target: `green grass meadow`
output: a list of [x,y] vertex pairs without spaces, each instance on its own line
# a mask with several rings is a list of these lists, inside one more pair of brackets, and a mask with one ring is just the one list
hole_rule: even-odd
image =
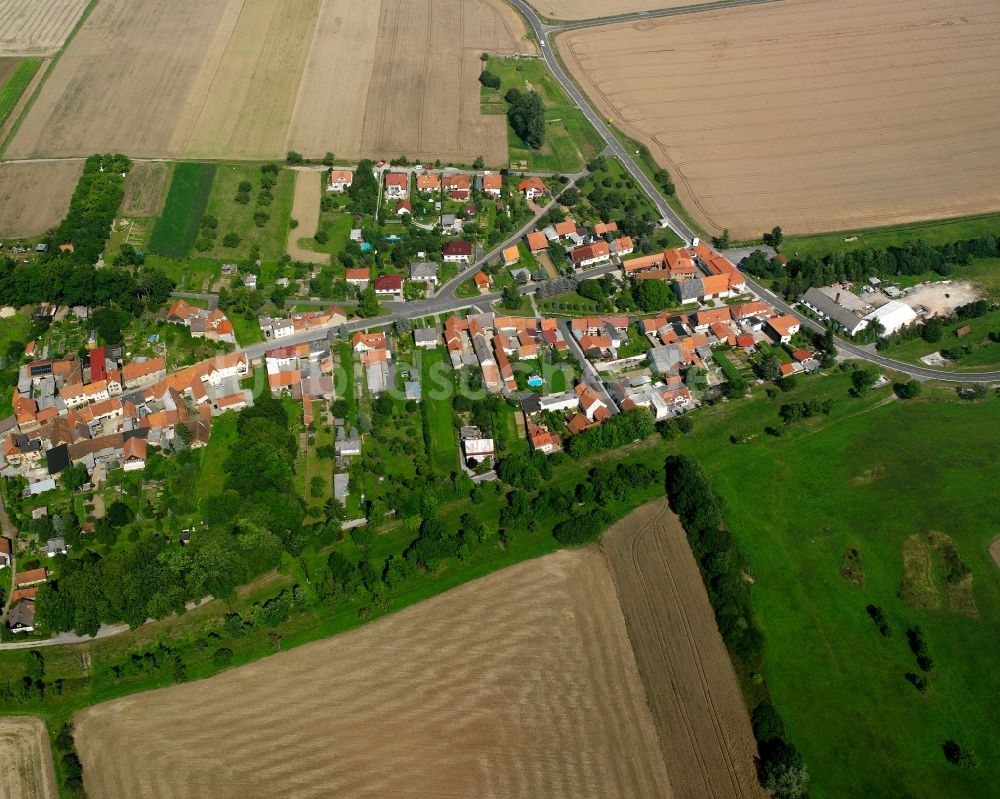
[[830,253],[858,250],[870,247],[883,249],[888,247],[901,245],[912,240],[921,240],[933,245],[941,245],[955,241],[976,238],[987,234],[1000,235],[1000,212],[963,218],[939,220],[887,227],[835,232],[808,236],[787,236],[781,249],[788,257],[813,255],[820,257]]
[[150,238],[149,249],[152,253],[180,258],[187,255],[198,233],[199,225],[207,205],[216,171],[215,164],[184,162],[176,165],[162,215],[157,221]]
[[42,58],[26,58],[19,63],[4,83],[0,87],[0,127],[5,123],[16,105],[36,74],[42,62]]
[[[744,446],[726,443],[727,426],[684,440],[684,448],[704,465],[725,502],[727,524],[750,562],[755,608],[765,636],[765,673],[773,698],[810,769],[812,799],[848,797],[979,797],[998,794],[1000,757],[997,662],[1000,651],[1000,573],[988,554],[989,542],[1000,533],[995,477],[1000,463],[1000,402],[994,397],[972,405],[955,400],[875,403],[845,397],[832,416],[800,424],[780,439],[762,433]],[[945,609],[923,610],[908,607],[897,596],[903,574],[902,541],[932,531],[948,534],[971,570],[979,619]],[[904,679],[905,672],[919,672],[904,636],[907,626],[921,625],[935,664],[926,693],[921,694]],[[982,762],[977,769],[961,769],[946,762],[941,747],[949,738],[971,748]],[[866,577],[865,588],[857,588],[838,573],[846,550],[859,548]],[[864,609],[869,602],[883,608],[891,623],[892,636],[883,639]],[[815,382],[795,393],[810,395]]]
[[456,433],[452,421],[451,391],[437,387],[446,385],[450,389],[453,382],[452,371],[449,359],[443,350],[439,348],[421,353],[421,372],[422,402],[425,407],[430,431],[430,446],[429,459],[433,468],[443,474],[449,474],[458,467],[458,449]]

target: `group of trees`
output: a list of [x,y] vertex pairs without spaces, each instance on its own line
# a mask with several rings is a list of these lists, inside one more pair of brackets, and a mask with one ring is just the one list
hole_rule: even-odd
[[125,176],[131,167],[131,162],[123,154],[109,155],[94,155],[86,160],[83,171],[73,195],[66,215],[51,237],[50,244],[57,245],[68,243],[73,245],[73,253],[64,253],[50,247],[49,256],[92,266],[98,261],[109,237],[113,221],[124,197],[125,185]]
[[544,143],[545,137],[545,112],[543,103],[540,95],[534,91],[523,92],[513,87],[506,93],[505,98],[508,104],[507,118],[511,127],[519,138],[527,145],[533,149],[540,149]]
[[655,430],[653,415],[645,408],[635,408],[623,412],[607,420],[599,426],[589,428],[571,438],[568,449],[570,457],[579,458],[592,453],[619,447],[637,440],[649,437]]
[[[720,502],[712,489],[707,475],[699,464],[686,456],[668,456],[665,466],[667,495],[671,506],[683,523],[692,550],[698,562],[720,631],[738,670],[759,672],[762,666],[763,636],[754,619],[749,587],[744,575],[748,568],[744,558],[729,533],[724,529]],[[763,786],[777,799],[793,799],[804,796],[808,780],[807,771],[795,746],[787,741],[781,717],[765,695],[752,714],[754,732],[758,745],[758,775]]]
[[750,275],[771,280],[773,290],[791,299],[801,295],[806,289],[843,281],[856,282],[865,280],[871,276],[891,278],[903,275],[919,275],[933,272],[943,276],[950,276],[963,266],[978,258],[991,258],[1000,256],[1000,241],[995,235],[987,235],[974,239],[964,240],[936,246],[917,240],[881,249],[871,247],[847,252],[832,253],[820,258],[811,255],[804,258],[792,257],[785,266],[758,251],[741,260],[740,267]]

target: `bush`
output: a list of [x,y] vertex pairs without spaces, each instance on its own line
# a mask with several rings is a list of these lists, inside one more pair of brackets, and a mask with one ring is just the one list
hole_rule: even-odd
[[259,211],[254,214],[253,218],[255,226],[259,228],[264,227],[270,219],[270,215],[263,211]]
[[896,395],[902,399],[912,399],[918,397],[922,391],[922,387],[919,381],[912,379],[904,383],[893,383],[893,389]]
[[482,85],[488,88],[499,89],[502,84],[500,77],[488,70],[483,70],[479,76],[479,80]]
[[239,246],[241,242],[241,238],[234,232],[230,232],[225,235],[222,242],[224,247],[229,248],[234,248]]
[[287,163],[294,165],[298,165],[304,163],[305,161],[304,157],[296,151],[291,150],[287,152],[286,159]]

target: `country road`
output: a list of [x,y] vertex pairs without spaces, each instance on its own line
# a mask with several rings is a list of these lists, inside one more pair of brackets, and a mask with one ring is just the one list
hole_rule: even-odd
[[[776,0],[735,0],[634,14],[582,23],[546,24],[525,0],[505,0],[528,20],[538,40],[545,62],[553,75],[605,141],[612,154],[618,158],[655,205],[661,216],[680,237],[690,244],[696,235],[668,204],[655,186],[635,162],[632,156],[619,141],[600,115],[564,71],[552,48],[549,36],[569,29],[610,23],[694,13],[728,7],[780,1]],[[964,383],[990,383],[1000,381],[1000,371],[973,373],[958,373],[915,366],[870,352],[850,342],[837,338],[837,346],[845,354],[921,379],[938,379]],[[797,311],[786,302],[747,277],[747,285],[759,296],[765,298],[778,310],[796,317],[802,325],[816,331],[824,332],[825,328]]]

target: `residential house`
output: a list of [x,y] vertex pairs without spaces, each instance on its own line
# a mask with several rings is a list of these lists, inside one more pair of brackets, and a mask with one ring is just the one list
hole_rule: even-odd
[[16,573],[14,579],[14,586],[17,588],[24,588],[41,584],[47,582],[48,570],[43,567]]
[[575,392],[578,399],[580,409],[590,421],[601,421],[611,415],[606,404],[595,390],[591,387],[583,383],[576,385]]
[[610,242],[610,246],[612,253],[621,258],[634,252],[634,244],[631,238],[627,236],[623,236]]
[[784,315],[771,318],[767,322],[768,332],[780,343],[787,343],[791,341],[792,336],[796,334],[800,328],[800,323],[794,316],[788,315]]
[[370,280],[370,268],[364,267],[362,268],[347,268],[345,271],[345,277],[348,285],[356,287],[359,292],[364,290],[368,287]]
[[352,336],[351,343],[353,352],[365,352],[387,348],[387,340],[384,331],[377,331],[369,333],[359,331]]
[[617,222],[613,221],[608,223],[599,222],[594,225],[594,235],[599,237],[614,232],[618,231]]
[[516,245],[505,248],[502,252],[503,261],[505,267],[509,267],[519,262],[520,256],[518,247]]
[[398,200],[406,198],[409,193],[409,174],[404,172],[387,172],[385,178],[385,195],[387,199],[394,200]]
[[570,253],[570,258],[576,268],[581,269],[601,263],[610,260],[610,248],[607,242],[601,241],[597,241],[592,244],[574,248]]
[[445,243],[442,247],[442,253],[445,262],[452,263],[470,263],[472,258],[472,243],[465,241],[457,240]]
[[442,183],[438,174],[423,173],[416,176],[416,189],[422,194],[426,194],[439,191]]
[[518,191],[522,193],[528,201],[534,200],[545,194],[546,190],[545,185],[541,178],[536,176],[532,176],[524,179],[518,185]]
[[438,283],[438,264],[431,262],[419,262],[410,265],[410,280],[416,282],[420,282],[437,287]]
[[0,569],[9,567],[11,563],[13,553],[12,540],[7,537],[0,537]]
[[11,607],[8,616],[7,623],[12,633],[27,632],[34,632],[35,605],[34,601],[24,600]]
[[413,331],[414,339],[414,343],[416,347],[424,349],[436,349],[438,345],[440,338],[439,334],[436,328],[433,327],[429,328],[418,328]]
[[495,444],[493,438],[484,438],[477,427],[462,427],[460,433],[462,449],[465,461],[469,468],[474,468],[482,463],[491,461],[495,455]]
[[161,357],[154,358],[138,358],[126,364],[122,369],[122,377],[125,388],[134,389],[143,387],[162,380],[166,375],[166,366],[165,359]]
[[69,550],[64,538],[60,537],[48,539],[46,547],[46,553],[47,557],[52,558],[58,555],[65,555]]
[[481,292],[485,290],[489,290],[493,285],[493,281],[491,277],[484,272],[480,271],[474,275],[473,279],[478,290]]
[[545,234],[541,231],[535,231],[527,233],[526,238],[527,246],[532,253],[536,253],[547,250],[548,245],[548,240]]
[[559,437],[549,431],[546,427],[527,422],[526,425],[528,438],[532,451],[542,452],[547,455],[562,450],[562,443]]
[[468,174],[462,173],[453,173],[442,177],[441,182],[443,190],[448,193],[451,198],[455,200],[462,201],[467,200],[471,194],[472,183],[471,178]]
[[327,192],[342,193],[351,187],[353,180],[353,172],[349,170],[332,169],[329,175],[327,188]]
[[412,213],[412,206],[408,199],[399,201],[396,206],[396,214],[401,217],[413,214]]
[[501,175],[496,173],[483,174],[482,181],[482,191],[486,194],[491,196],[496,199],[500,199],[503,185],[503,180]]
[[385,275],[375,279],[374,284],[376,295],[381,299],[393,299],[397,300],[402,299],[403,285],[403,278],[398,275]]

